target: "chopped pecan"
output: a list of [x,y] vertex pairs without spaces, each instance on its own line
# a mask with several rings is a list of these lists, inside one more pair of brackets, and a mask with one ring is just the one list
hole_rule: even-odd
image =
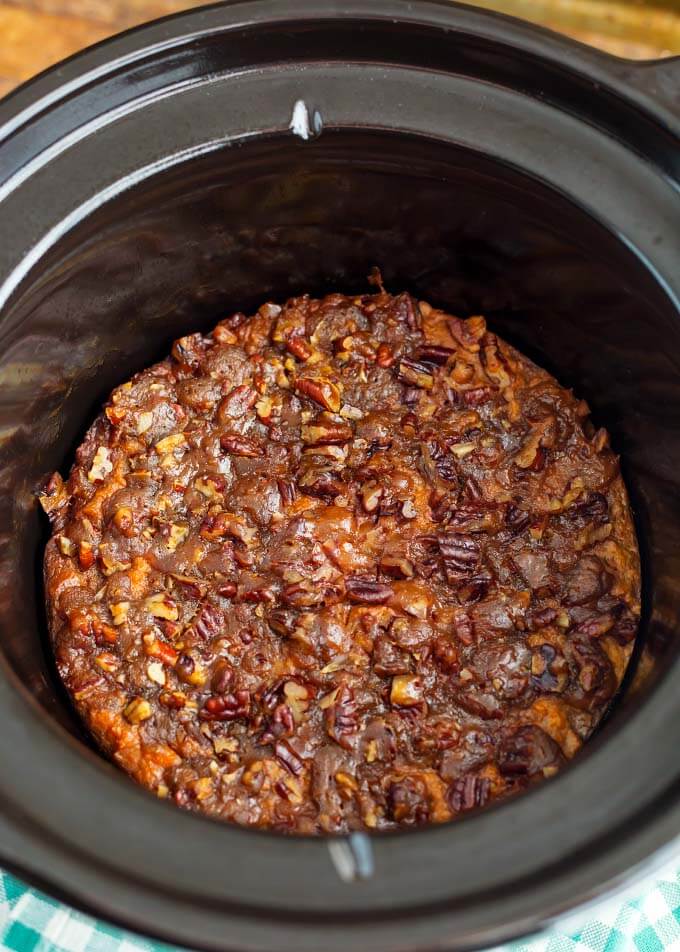
[[341,495],[346,491],[347,487],[336,470],[332,467],[313,465],[302,471],[298,477],[297,484],[299,488],[304,494],[325,499],[333,499]]
[[249,718],[251,706],[250,691],[240,690],[231,694],[223,695],[213,695],[207,699],[199,714],[200,719],[207,721],[230,721]]
[[440,366],[446,365],[448,361],[455,352],[453,348],[441,345],[427,344],[418,348],[415,355],[417,360],[422,363],[428,363]]
[[382,368],[388,368],[392,366],[395,360],[395,356],[390,346],[386,343],[382,342],[378,346],[376,354],[376,365]]
[[113,469],[113,464],[111,460],[111,450],[107,447],[103,446],[99,446],[92,461],[91,467],[88,473],[88,481],[95,483],[103,482]]
[[150,704],[146,699],[139,697],[135,697],[128,703],[123,712],[124,716],[130,723],[135,725],[149,719],[153,715],[153,710]]
[[96,558],[96,553],[91,543],[84,541],[80,541],[78,548],[78,561],[80,568],[86,571],[94,565]]
[[61,509],[68,501],[68,497],[63,480],[59,473],[54,472],[51,476],[48,481],[43,492],[39,497],[39,501],[44,511],[48,516],[51,523],[55,522],[58,514]]
[[297,488],[295,483],[289,479],[277,478],[277,486],[283,504],[287,506],[292,504],[297,497]]
[[452,809],[457,813],[481,807],[488,801],[490,789],[490,783],[488,779],[471,774],[467,774],[457,779],[452,785],[449,792],[449,801]]
[[332,445],[342,445],[348,443],[353,434],[352,427],[344,423],[339,423],[322,416],[310,423],[303,425],[301,429],[301,437],[304,443],[309,446]]
[[528,527],[531,517],[529,513],[513,504],[508,504],[506,511],[505,520],[507,526],[514,534],[518,534],[522,532]]
[[59,536],[57,542],[60,552],[66,557],[70,557],[75,554],[76,548],[73,542],[65,536]]
[[255,405],[258,399],[258,393],[254,388],[248,385],[243,384],[234,388],[224,397],[219,406],[217,412],[217,418],[220,423],[224,425],[228,424],[232,420],[241,418],[247,414]]
[[199,605],[199,608],[191,622],[191,630],[201,639],[205,641],[213,639],[221,629],[224,623],[223,617],[218,608],[208,602]]
[[286,342],[286,349],[300,361],[305,362],[311,357],[313,352],[311,347],[307,341],[301,336],[290,336]]
[[230,536],[247,545],[251,544],[257,537],[257,531],[248,525],[242,517],[223,511],[218,511],[208,514],[201,525],[200,532],[201,537],[211,541]]
[[448,638],[444,636],[440,636],[433,642],[433,652],[434,656],[442,670],[449,672],[456,670],[458,665],[459,655],[456,645]]
[[213,692],[220,695],[226,693],[234,680],[234,671],[232,666],[224,659],[218,659],[213,669],[210,681],[210,685]]
[[500,747],[498,758],[500,773],[506,776],[525,775],[532,776],[539,773],[551,772],[551,768],[557,768],[563,764],[565,759],[559,746],[544,730],[534,725],[526,725],[504,740]]
[[165,664],[172,667],[177,662],[179,655],[175,648],[162,640],[151,637],[148,643],[145,641],[145,654],[150,657],[157,658]]
[[263,456],[264,452],[262,446],[253,440],[239,434],[227,433],[220,436],[220,444],[224,450],[234,456],[248,458],[258,458]]
[[473,576],[480,562],[480,552],[479,545],[473,537],[463,535],[459,533],[448,533],[438,536],[439,548],[442,558],[447,578],[451,583]]
[[387,800],[388,804],[388,813],[391,819],[400,824],[417,825],[427,822],[429,815],[429,805],[426,784],[419,778],[407,776],[390,784]]
[[465,603],[473,603],[483,598],[486,594],[492,581],[492,577],[487,572],[483,572],[464,579],[464,581],[458,583],[456,591],[458,598]]
[[602,493],[596,492],[591,492],[568,509],[568,515],[576,517],[586,523],[592,523],[599,525],[606,523],[609,519],[609,507],[607,499]]
[[463,347],[472,353],[476,353],[480,350],[479,342],[483,337],[486,331],[486,323],[484,318],[480,316],[471,317],[466,320],[462,320],[456,317],[450,316],[447,322],[452,335]]
[[176,621],[179,616],[179,609],[177,603],[165,592],[158,592],[148,597],[145,601],[145,608],[154,616],[161,619],[166,619],[170,621]]
[[531,663],[532,684],[539,690],[554,693],[561,693],[566,687],[569,676],[568,667],[562,654],[552,645],[546,643],[539,646],[534,650]]
[[269,612],[266,617],[267,622],[274,632],[284,637],[290,637],[297,626],[297,620],[298,616],[296,612],[282,609],[276,609]]
[[196,664],[193,658],[188,654],[183,651],[178,658],[175,667],[176,672],[179,678],[184,682],[191,683],[194,674],[196,669]]
[[492,388],[486,387],[479,387],[463,391],[461,395],[464,405],[474,407],[484,404],[493,398],[495,392]]
[[422,681],[418,676],[409,674],[395,676],[392,681],[390,696],[391,704],[396,707],[412,707],[420,705],[423,699],[423,686]]
[[290,706],[286,703],[278,703],[274,708],[273,712],[262,735],[260,742],[264,744],[273,742],[276,738],[280,738],[286,736],[292,736],[295,729],[295,720]]
[[339,387],[330,381],[323,378],[319,378],[299,377],[295,383],[295,387],[298,392],[308,397],[328,411],[338,413],[341,407],[341,399]]
[[456,636],[463,644],[468,646],[473,644],[474,640],[474,628],[473,623],[468,613],[465,610],[461,609],[456,612],[454,620],[454,628]]
[[405,674],[409,672],[411,662],[408,654],[397,646],[387,636],[381,636],[376,641],[373,649],[372,662],[373,670],[381,677],[393,677],[394,675]]
[[431,367],[427,363],[421,362],[411,357],[403,357],[399,364],[398,375],[398,379],[403,383],[410,387],[414,387],[427,390],[431,390],[434,385],[434,378],[431,371]]
[[181,338],[175,341],[172,348],[172,356],[177,363],[185,365],[190,368],[195,368],[198,364],[205,350],[205,343],[202,335],[198,333],[194,333]]
[[371,480],[363,485],[359,493],[363,509],[368,513],[374,513],[379,507],[381,498],[385,489],[374,480]]
[[206,583],[202,580],[193,576],[188,576],[175,573],[170,573],[170,578],[174,587],[178,585],[182,592],[190,597],[198,599],[202,597],[206,591]]
[[396,553],[391,553],[387,550],[381,557],[379,565],[382,572],[395,578],[412,578],[415,573],[413,564],[406,558]]
[[285,767],[295,776],[299,776],[303,771],[304,765],[302,760],[288,742],[284,739],[279,739],[274,746],[274,752],[277,758],[281,763]]
[[393,588],[388,584],[380,582],[371,577],[359,576],[351,576],[345,580],[345,588],[350,599],[355,602],[363,604],[375,605],[382,604],[389,600],[393,594]]
[[352,748],[351,737],[358,732],[358,718],[357,707],[354,692],[349,686],[342,684],[337,691],[333,701],[325,711],[326,730],[330,737],[347,750]]
[[302,580],[299,582],[290,584],[281,591],[281,600],[287,605],[297,608],[302,608],[311,607],[322,604],[325,600],[326,596],[326,592],[324,588],[311,580]]

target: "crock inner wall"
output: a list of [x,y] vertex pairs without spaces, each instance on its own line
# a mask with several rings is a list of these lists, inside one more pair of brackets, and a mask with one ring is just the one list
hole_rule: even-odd
[[[55,467],[67,473],[75,446],[111,388],[166,353],[173,337],[197,328],[208,328],[227,313],[300,292],[365,291],[371,266],[380,266],[388,290],[406,289],[458,314],[486,313],[490,325],[590,402],[596,423],[609,428],[635,508],[645,571],[645,688],[666,668],[678,616],[680,564],[674,549],[680,509],[680,366],[680,331],[674,306],[643,262],[620,240],[559,193],[527,175],[471,151],[416,137],[331,131],[306,144],[291,136],[264,138],[181,163],[110,200],[59,241],[36,266],[16,294],[0,326],[0,472],[3,479],[0,622],[1,650],[24,686],[54,718],[87,744],[53,669],[42,614],[41,554],[47,528],[34,503],[34,491]],[[632,704],[628,690],[605,734]]]

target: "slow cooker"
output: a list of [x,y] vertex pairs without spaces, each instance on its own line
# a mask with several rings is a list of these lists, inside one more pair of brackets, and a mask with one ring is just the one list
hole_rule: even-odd
[[[308,951],[471,949],[540,929],[576,905],[613,889],[668,855],[680,831],[680,546],[680,59],[639,63],[619,60],[515,20],[441,0],[240,0],[161,20],[92,48],[29,82],[0,105],[0,863],[70,903],[136,930],[200,949]],[[164,354],[173,337],[209,326],[227,312],[304,291],[364,291],[371,267],[380,267],[387,289],[410,291],[459,314],[485,313],[492,327],[586,398],[620,454],[642,548],[645,608],[635,665],[604,726],[565,772],[525,795],[444,827],[369,837],[300,839],[235,828],[182,812],[139,789],[97,754],[78,724],[57,679],[45,633],[40,560],[47,530],[34,496],[49,472],[68,468],[82,432],[111,387]]]

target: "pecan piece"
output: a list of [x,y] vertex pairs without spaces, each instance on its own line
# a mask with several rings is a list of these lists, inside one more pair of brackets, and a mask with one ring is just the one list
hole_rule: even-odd
[[380,582],[371,577],[359,576],[350,576],[345,582],[346,591],[350,599],[355,602],[362,604],[376,605],[385,603],[393,596],[394,592],[391,586],[388,584]]
[[593,523],[597,525],[601,525],[609,521],[609,507],[607,499],[602,493],[596,492],[591,492],[585,498],[571,506],[568,510],[568,515],[577,517],[581,521],[585,523]]
[[413,564],[406,558],[397,553],[392,553],[385,551],[382,556],[379,563],[381,572],[396,578],[413,578],[415,571]]
[[349,686],[343,684],[337,689],[334,700],[328,707],[325,712],[326,729],[329,736],[341,746],[349,750],[352,746],[350,737],[358,731],[358,722],[357,707],[354,692]]
[[440,478],[447,482],[458,483],[458,471],[455,456],[441,455],[435,461],[436,470]]
[[384,488],[378,484],[375,480],[371,480],[362,486],[359,495],[363,509],[368,513],[375,513],[379,506],[381,498],[384,492]]
[[151,637],[150,641],[145,643],[145,653],[147,656],[159,659],[162,663],[172,667],[175,665],[178,659],[178,652],[169,644],[161,640]]
[[250,713],[251,704],[250,691],[240,690],[232,694],[224,695],[214,695],[208,698],[199,713],[200,719],[208,721],[231,721],[239,719],[247,719]]
[[459,583],[457,589],[457,596],[462,602],[469,603],[475,602],[484,597],[487,592],[492,581],[491,575],[485,573],[481,573],[466,579],[463,583]]
[[298,335],[293,335],[286,342],[286,348],[292,355],[302,362],[306,362],[312,355],[313,351],[306,339]]
[[449,582],[455,582],[473,575],[480,561],[480,553],[478,543],[471,537],[456,533],[447,533],[440,536],[438,541],[446,575]]
[[418,361],[422,363],[428,363],[440,366],[444,366],[455,352],[454,349],[446,346],[430,344],[426,344],[418,348],[415,355]]
[[199,638],[205,641],[212,640],[218,633],[223,625],[223,619],[219,610],[214,606],[209,603],[204,603],[198,610],[191,623],[191,628]]
[[287,703],[278,703],[274,708],[272,716],[269,720],[266,728],[259,741],[264,744],[271,743],[277,739],[286,736],[292,736],[295,728],[295,721],[291,709]]
[[324,588],[317,583],[307,580],[303,580],[300,582],[290,584],[283,589],[280,596],[282,601],[286,604],[296,608],[302,608],[311,607],[322,604],[325,600],[326,596],[326,592]]
[[266,619],[269,626],[275,633],[283,637],[290,637],[294,631],[297,625],[297,613],[293,611],[287,611],[283,609],[276,609],[268,613]]
[[432,648],[433,654],[439,665],[443,671],[448,672],[455,671],[458,666],[459,654],[456,645],[447,637],[442,635],[435,639]]
[[146,699],[139,697],[135,697],[128,703],[123,712],[124,716],[128,722],[134,725],[138,724],[150,718],[153,714],[153,710],[150,704]]
[[154,617],[171,621],[177,621],[179,617],[179,608],[175,601],[165,592],[159,592],[153,594],[145,599],[144,606]]
[[224,450],[234,456],[248,458],[258,458],[264,455],[263,448],[259,444],[252,440],[239,434],[227,433],[220,436],[220,444]]
[[488,799],[490,788],[489,780],[471,774],[467,774],[457,779],[452,785],[449,792],[449,800],[451,807],[456,813],[466,811],[484,806]]
[[349,442],[353,435],[352,427],[345,423],[339,423],[327,418],[322,415],[314,421],[301,427],[301,439],[308,446],[335,445],[343,445]]
[[288,479],[278,478],[277,481],[277,486],[283,505],[289,505],[293,503],[297,497],[297,488],[294,482]]
[[381,677],[392,677],[396,675],[408,673],[411,661],[408,654],[395,645],[387,636],[381,636],[376,641],[373,649],[372,662],[373,670]]
[[304,763],[289,743],[284,739],[279,739],[274,746],[274,752],[276,757],[284,767],[285,767],[295,776],[299,776],[304,768]]
[[175,669],[179,678],[183,681],[190,683],[195,671],[196,667],[195,661],[191,656],[185,653],[181,653],[178,658]]
[[295,389],[300,393],[308,397],[321,406],[326,410],[336,413],[341,409],[341,400],[340,391],[338,387],[330,381],[323,378],[319,378],[315,379],[306,377],[299,377],[295,383]]
[[409,674],[395,676],[392,681],[390,696],[390,702],[395,707],[414,707],[420,705],[423,699],[423,685],[421,680],[418,676]]
[[225,659],[221,658],[216,663],[211,676],[210,684],[212,691],[216,694],[221,695],[226,694],[233,681],[234,677],[234,671],[230,664]]
[[42,494],[38,497],[41,506],[48,517],[51,524],[55,522],[60,510],[68,502],[68,495],[62,477],[56,472],[51,475]]
[[393,821],[406,825],[417,825],[427,822],[429,815],[429,807],[426,784],[420,778],[406,777],[390,784],[387,799],[388,814]]
[[222,424],[226,424],[235,419],[241,418],[247,414],[254,406],[258,399],[257,391],[253,388],[247,385],[239,385],[228,393],[224,398],[220,404],[217,411],[217,419]]
[[452,335],[464,348],[473,353],[479,352],[479,342],[483,337],[486,331],[486,323],[484,318],[480,316],[471,317],[465,320],[450,315],[447,322]]
[[214,541],[227,536],[233,537],[247,546],[254,542],[257,537],[256,529],[249,527],[243,518],[228,512],[220,511],[208,514],[201,525],[200,532],[201,537],[210,541]]
[[499,748],[498,761],[500,772],[505,776],[525,775],[530,776],[541,773],[548,776],[557,770],[565,761],[564,755],[555,741],[540,727],[533,725],[526,725],[503,741]]
[[384,369],[391,367],[396,359],[390,346],[387,343],[383,342],[379,344],[376,353],[376,365]]
[[554,646],[546,643],[539,646],[534,651],[531,662],[532,684],[537,690],[554,693],[562,693],[567,684],[569,676],[568,668],[564,658]]
[[303,471],[298,477],[297,484],[299,488],[304,494],[325,499],[333,499],[345,492],[347,487],[333,467],[311,466]]
[[485,403],[492,399],[495,391],[491,388],[487,387],[479,387],[463,391],[461,395],[464,405],[474,407]]
[[107,447],[103,446],[99,446],[93,458],[91,467],[87,475],[89,481],[95,483],[102,483],[113,470],[113,464],[111,461],[111,450]]
[[524,531],[529,524],[531,517],[529,513],[511,503],[506,509],[505,520],[507,526],[514,534],[518,534]]
[[81,569],[87,571],[95,563],[96,557],[95,551],[91,543],[84,541],[80,541],[78,549],[78,562]]
[[175,340],[171,350],[172,356],[177,363],[192,368],[197,366],[205,350],[205,343],[200,333],[194,333]]
[[419,361],[412,357],[405,357],[400,360],[398,375],[398,379],[403,383],[410,387],[414,387],[422,389],[431,390],[434,385],[434,379],[429,365]]

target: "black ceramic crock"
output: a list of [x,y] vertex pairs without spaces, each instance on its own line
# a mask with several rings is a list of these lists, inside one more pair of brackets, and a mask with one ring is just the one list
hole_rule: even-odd
[[[680,831],[680,319],[680,60],[637,64],[614,59],[517,21],[446,2],[391,0],[244,0],[164,20],[104,43],[45,73],[0,104],[0,862],[56,895],[116,922],[193,947],[269,951],[468,949],[538,930],[575,905],[612,889],[667,855]],[[139,789],[97,755],[83,735],[55,676],[45,635],[39,563],[46,532],[34,499],[35,489],[54,467],[65,471],[84,428],[111,387],[165,353],[173,336],[210,325],[226,312],[305,290],[363,291],[371,266],[379,265],[389,289],[408,289],[460,314],[484,312],[494,327],[589,400],[597,422],[609,427],[632,496],[643,553],[645,610],[637,668],[602,730],[564,773],[523,797],[445,827],[351,841],[293,838],[236,829],[182,812]]]

